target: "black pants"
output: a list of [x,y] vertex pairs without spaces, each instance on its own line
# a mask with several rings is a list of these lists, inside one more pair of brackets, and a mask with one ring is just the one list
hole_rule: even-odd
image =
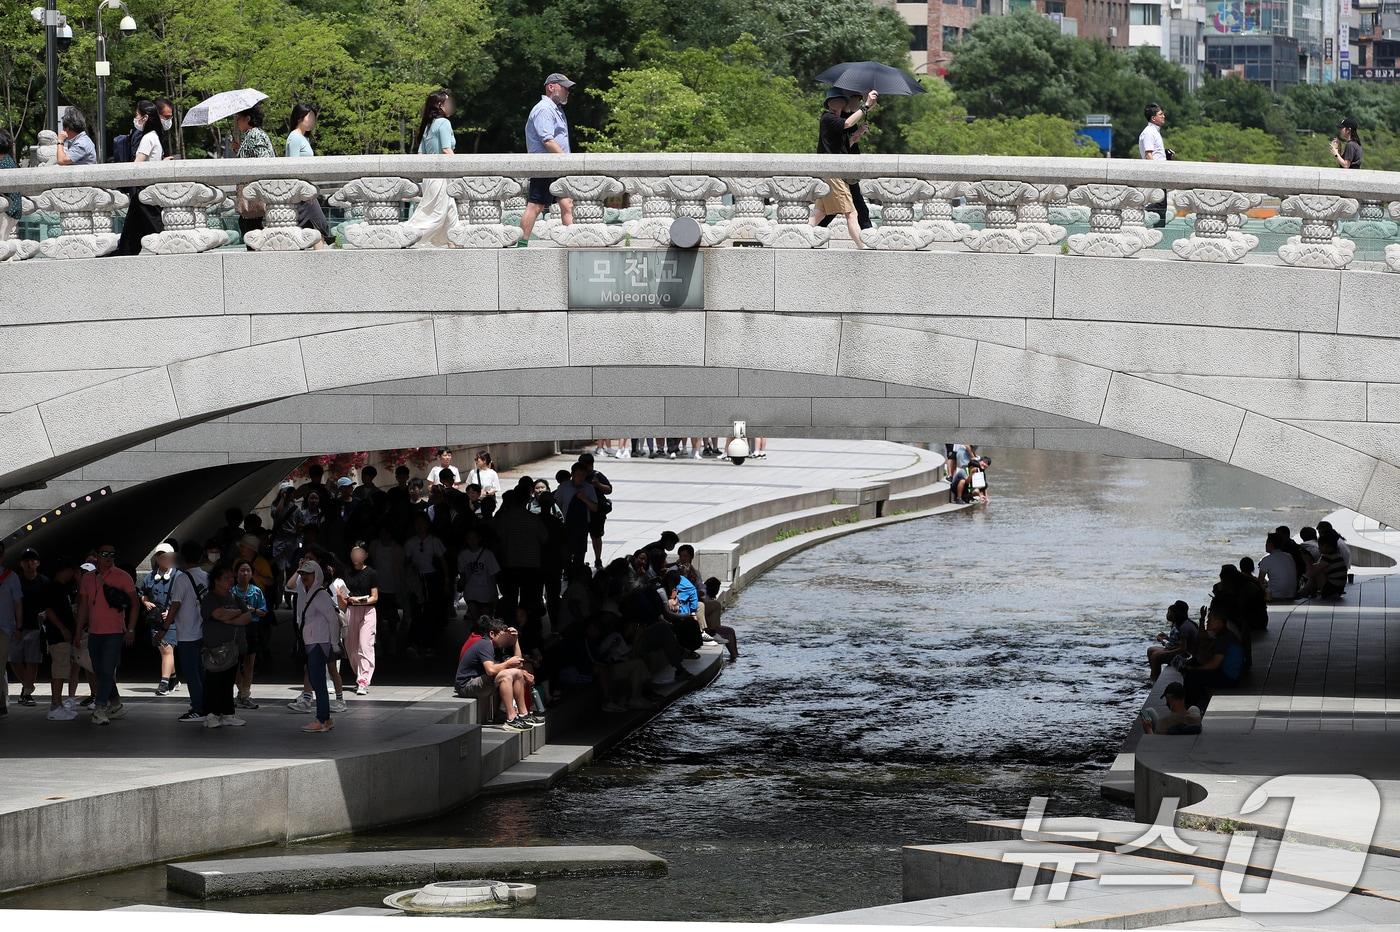
[[206,714],[229,716],[235,714],[234,693],[236,677],[240,664],[235,664],[229,669],[217,672],[204,670],[204,701]]
[[116,253],[120,255],[139,255],[142,249],[142,238],[147,235],[163,232],[163,222],[160,208],[142,203],[138,199],[140,192],[145,189],[134,189],[129,192],[129,204]]
[[431,649],[436,645],[444,620],[444,604],[443,581],[439,573],[421,574],[423,589],[423,598],[415,601],[411,632],[411,640],[419,649]]
[[[853,203],[856,209],[859,227],[863,230],[872,228],[869,208],[862,194],[858,180],[849,180],[848,185],[850,189]],[[830,215],[823,218],[818,225],[824,227],[828,226],[835,219],[836,215]]]
[[510,567],[502,570],[498,578],[502,594],[501,605],[501,614],[508,624],[514,624],[516,609],[521,606],[525,607],[528,618],[537,620],[542,613],[542,573],[538,568],[520,567]]
[[329,244],[334,241],[329,228],[328,222],[318,198],[313,198],[298,205],[298,226],[302,228],[313,229],[320,233],[324,242]]

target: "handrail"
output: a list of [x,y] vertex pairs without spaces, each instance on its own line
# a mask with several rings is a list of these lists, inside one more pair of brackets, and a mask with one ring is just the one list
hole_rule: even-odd
[[857,179],[901,177],[946,181],[1014,180],[1038,184],[1121,184],[1171,189],[1214,188],[1281,197],[1299,194],[1317,194],[1382,201],[1400,200],[1400,173],[1296,166],[1039,157],[915,155],[844,155],[721,153],[663,153],[629,154],[590,153],[563,155],[372,155],[305,158],[168,160],[158,164],[130,163],[83,166],[49,166],[9,170],[0,175],[0,189],[32,196],[53,188],[83,186],[118,189],[170,182],[199,182],[224,188],[272,177],[296,178],[323,185],[370,177],[391,176],[417,179],[499,175],[514,177],[558,177],[583,174],[641,178],[680,175],[751,178],[795,175]]

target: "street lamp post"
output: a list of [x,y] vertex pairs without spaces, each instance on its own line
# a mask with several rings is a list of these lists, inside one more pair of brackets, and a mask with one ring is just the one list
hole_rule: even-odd
[[129,36],[136,31],[136,24],[123,0],[100,0],[96,14],[96,23],[97,29],[95,71],[97,78],[97,112],[96,116],[97,128],[97,157],[99,164],[106,163],[106,105],[105,101],[106,79],[110,74],[110,63],[107,59],[105,30],[102,15],[105,10],[115,7],[120,7],[124,14],[119,26],[123,35]]
[[46,0],[42,19],[46,36],[45,52],[46,60],[46,87],[45,92],[46,118],[50,129],[57,133],[58,129],[57,58],[57,29],[59,18],[57,7],[57,0]]

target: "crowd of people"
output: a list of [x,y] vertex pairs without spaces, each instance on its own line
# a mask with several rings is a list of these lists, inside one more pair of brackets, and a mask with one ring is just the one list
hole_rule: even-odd
[[984,503],[989,502],[987,476],[991,463],[990,457],[979,454],[976,445],[960,443],[945,444],[945,473],[949,480],[949,503]]
[[[20,553],[14,570],[0,568],[0,649],[21,685],[19,706],[35,706],[38,673],[46,660],[50,670],[49,719],[63,722],[88,709],[95,724],[105,725],[126,715],[117,680],[123,652],[147,640],[159,661],[158,697],[185,683],[190,703],[177,720],[213,728],[247,724],[239,712],[259,708],[252,691],[258,667],[272,661],[273,626],[290,620],[292,655],[304,688],[288,709],[315,716],[304,731],[332,731],[336,714],[346,711],[346,684],[362,697],[370,692],[377,661],[389,654],[454,677],[459,695],[478,698],[496,692],[506,727],[521,730],[541,723],[546,698],[582,684],[597,684],[606,710],[651,704],[653,688],[689,676],[683,664],[705,643],[722,643],[737,658],[737,637],[722,621],[719,579],[703,579],[694,566],[694,550],[671,532],[631,556],[603,565],[602,548],[614,487],[589,453],[551,478],[524,476],[504,490],[489,450],[478,451],[465,471],[454,465],[454,452],[443,448],[425,478],[414,478],[407,466],[397,467],[392,486],[380,487],[375,466],[330,481],[319,464],[309,464],[304,482],[282,482],[267,515],[230,509],[222,526],[207,540],[166,541],[154,548],[147,573],[119,567],[116,547],[101,544],[80,561],[44,560],[31,548]],[[457,648],[452,623],[462,617],[470,623],[466,643]],[[89,683],[89,697],[77,701],[78,682]]]
[[1176,601],[1166,610],[1167,630],[1157,634],[1147,652],[1150,681],[1155,682],[1168,667],[1179,672],[1181,681],[1168,683],[1163,698],[1170,713],[1145,715],[1144,728],[1149,732],[1165,734],[1197,734],[1213,693],[1237,687],[1252,668],[1252,640],[1269,625],[1268,604],[1292,603],[1305,598],[1335,599],[1342,597],[1351,577],[1351,552],[1345,538],[1324,520],[1315,527],[1302,527],[1296,540],[1288,526],[1279,526],[1265,536],[1264,555],[1257,564],[1251,556],[1243,556],[1237,564],[1223,564],[1206,604],[1201,605],[1194,619],[1186,601]]

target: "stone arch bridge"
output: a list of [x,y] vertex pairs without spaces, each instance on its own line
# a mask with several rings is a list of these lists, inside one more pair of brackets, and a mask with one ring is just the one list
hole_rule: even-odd
[[[1387,173],[1086,160],[767,156],[598,156],[333,157],[270,163],[174,162],[155,167],[30,168],[11,173],[29,208],[60,214],[60,236],[11,250],[0,274],[0,490],[13,525],[88,488],[131,484],[208,466],[279,461],[340,450],[597,436],[718,434],[743,417],[755,433],[941,441],[961,437],[988,444],[1216,459],[1400,525],[1400,279],[1380,260],[1358,259],[1346,225],[1400,200],[1400,181]],[[702,222],[703,302],[682,309],[592,310],[569,306],[570,249],[664,246],[677,216]],[[805,224],[807,205],[830,175],[859,178],[884,215],[865,252],[837,248]],[[510,208],[526,171],[560,176],[555,189],[575,196],[580,223],[546,230],[555,248],[511,249]],[[416,249],[397,216],[424,177],[450,177],[461,211],[452,249]],[[139,257],[108,258],[111,217],[136,179],[165,211],[166,228]],[[345,233],[354,248],[311,252],[293,224],[294,204],[323,189],[366,217]],[[253,251],[233,250],[207,219],[242,182],[268,203],[268,227]],[[1194,212],[1191,234],[1162,249],[1141,221],[1156,188],[1172,190],[1177,207]],[[1239,220],[1245,211],[1275,201],[1300,232],[1270,255]],[[627,191],[641,208],[629,227],[614,221],[603,201]]]

